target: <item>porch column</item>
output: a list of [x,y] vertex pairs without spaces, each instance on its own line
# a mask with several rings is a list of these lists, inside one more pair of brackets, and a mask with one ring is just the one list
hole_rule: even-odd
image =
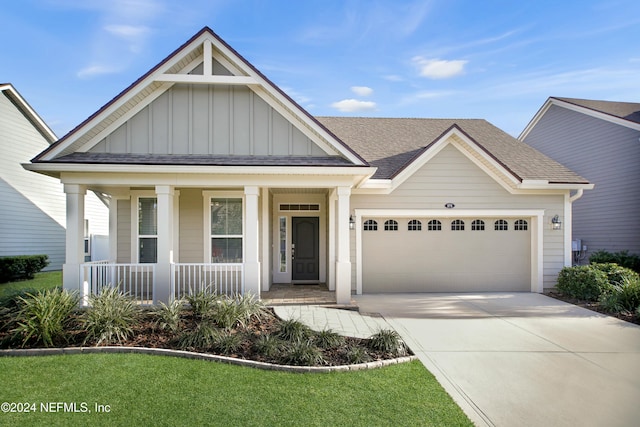
[[329,232],[328,239],[328,274],[327,283],[329,291],[335,291],[336,275],[336,227],[336,203],[337,197],[335,188],[330,193],[328,199],[328,228]]
[[169,302],[171,287],[171,263],[173,263],[173,259],[174,215],[174,187],[170,186],[158,185],[155,189],[157,197],[157,261],[155,275],[154,304],[159,301]]
[[86,188],[85,186],[74,184],[64,184],[64,190],[66,197],[66,244],[65,263],[63,266],[63,288],[70,291],[81,291],[80,264],[84,263],[84,211]]
[[244,191],[245,197],[244,255],[244,293],[251,293],[257,297],[260,297],[260,273],[259,250],[259,206],[258,202],[259,190],[258,186],[246,186]]
[[337,242],[336,281],[336,299],[338,304],[349,304],[351,301],[351,274],[350,251],[350,237],[349,222],[350,200],[351,189],[348,187],[337,187],[337,216],[336,220]]

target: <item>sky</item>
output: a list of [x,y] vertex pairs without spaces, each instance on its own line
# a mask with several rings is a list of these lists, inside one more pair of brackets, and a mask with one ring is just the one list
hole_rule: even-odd
[[318,116],[482,118],[517,137],[549,96],[640,102],[640,0],[623,0],[219,0],[0,0],[2,15],[0,69],[0,83],[11,83],[60,138],[207,25],[311,114]]

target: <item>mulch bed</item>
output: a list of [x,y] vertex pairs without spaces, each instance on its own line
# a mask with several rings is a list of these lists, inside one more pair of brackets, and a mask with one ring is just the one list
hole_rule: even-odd
[[544,293],[547,296],[596,312],[620,319],[621,320],[640,325],[640,317],[635,313],[630,312],[612,313],[607,312],[601,308],[598,302],[589,301],[572,298],[553,291]]

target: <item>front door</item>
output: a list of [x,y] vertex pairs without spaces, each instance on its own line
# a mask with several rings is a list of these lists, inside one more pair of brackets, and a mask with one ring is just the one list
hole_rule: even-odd
[[292,248],[291,252],[292,260],[292,281],[315,281],[319,280],[319,217],[292,217]]

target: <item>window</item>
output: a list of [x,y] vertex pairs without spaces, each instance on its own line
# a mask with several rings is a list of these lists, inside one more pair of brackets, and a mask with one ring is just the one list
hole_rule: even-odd
[[364,223],[364,231],[377,231],[378,227],[378,225],[376,221],[374,220],[366,220]]
[[528,229],[528,223],[527,221],[523,219],[518,219],[520,220],[516,220],[514,226],[514,230],[519,231],[527,231]]
[[243,231],[242,226],[243,220],[242,215],[243,211],[242,198],[211,198],[210,210],[211,214],[211,226],[210,230],[211,246],[211,263],[239,263],[243,262]]
[[391,219],[386,221],[385,220],[384,230],[387,231],[397,231],[398,229],[398,225],[397,221]]
[[497,231],[507,231],[508,229],[508,223],[506,220],[502,219],[495,221],[494,225],[494,229]]
[[414,219],[414,220],[409,221],[408,226],[408,230],[411,231],[421,231],[422,227],[422,225],[421,221],[417,220]]
[[279,236],[280,264],[279,271],[283,273],[287,271],[287,246],[286,242],[287,232],[287,217],[281,216],[279,219]]
[[320,205],[318,204],[280,204],[279,206],[279,210],[282,211],[319,211],[320,209]]
[[157,263],[157,198],[153,197],[140,197],[138,200],[138,262],[143,263]]
[[485,229],[485,224],[483,220],[477,219],[472,222],[472,231],[484,231]]
[[428,231],[440,231],[442,230],[442,226],[441,221],[437,220],[430,220],[428,223]]
[[464,221],[458,219],[451,222],[451,230],[454,231],[464,231],[465,227]]

